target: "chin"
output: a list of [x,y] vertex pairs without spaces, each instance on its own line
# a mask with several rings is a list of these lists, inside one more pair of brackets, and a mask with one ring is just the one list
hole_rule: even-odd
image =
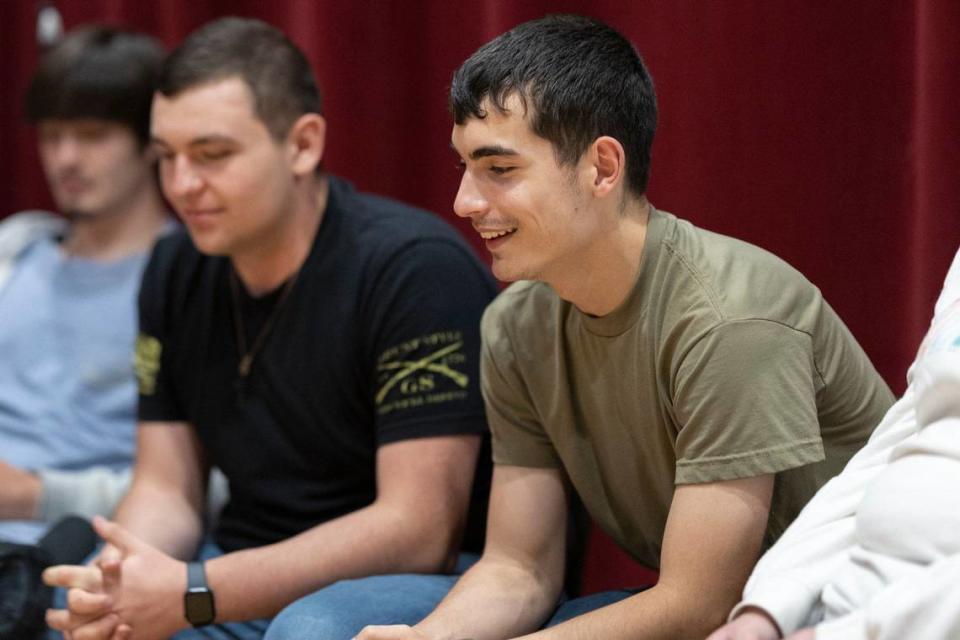
[[491,270],[495,278],[500,281],[506,283],[524,280],[534,279],[528,274],[526,270],[516,265],[512,265],[503,261],[498,261],[495,257],[491,266]]
[[188,226],[187,229],[193,243],[197,250],[206,255],[213,256],[225,256],[229,255],[229,246],[216,238],[210,237],[210,235],[198,232]]
[[58,210],[62,212],[69,220],[79,222],[86,220],[92,220],[98,217],[97,213],[90,209],[72,205],[70,206],[58,206]]

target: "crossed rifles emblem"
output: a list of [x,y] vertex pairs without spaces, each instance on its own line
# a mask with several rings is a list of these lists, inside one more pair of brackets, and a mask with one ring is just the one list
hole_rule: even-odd
[[378,371],[396,371],[380,389],[376,396],[376,405],[381,404],[392,388],[415,372],[423,370],[437,373],[446,377],[462,388],[466,388],[469,381],[469,376],[452,369],[442,362],[435,362],[445,356],[456,351],[462,346],[463,342],[459,340],[419,360],[401,360],[384,363],[378,366]]

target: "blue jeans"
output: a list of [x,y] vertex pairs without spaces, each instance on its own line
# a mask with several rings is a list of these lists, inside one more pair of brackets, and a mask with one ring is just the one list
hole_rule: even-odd
[[[434,575],[400,574],[341,581],[298,600],[284,609],[271,623],[264,640],[350,640],[365,626],[372,624],[416,624],[428,615],[451,589],[460,575]],[[551,626],[633,595],[638,589],[604,592],[581,598],[564,601],[559,605],[545,626]]]

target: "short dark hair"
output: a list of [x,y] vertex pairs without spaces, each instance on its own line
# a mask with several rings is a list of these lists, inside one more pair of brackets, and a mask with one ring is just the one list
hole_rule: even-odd
[[48,119],[69,119],[92,118],[118,122],[129,127],[143,145],[149,138],[150,111],[155,84],[164,55],[164,50],[157,40],[142,34],[100,25],[88,25],[73,30],[43,56],[28,88],[25,103],[27,118],[34,123]]
[[552,143],[559,164],[575,164],[593,140],[605,135],[615,138],[625,147],[628,189],[639,196],[645,193],[649,175],[651,149],[657,121],[656,101],[652,79],[635,47],[614,29],[594,19],[570,15],[554,15],[519,25],[481,47],[454,74],[450,91],[449,105],[456,124],[463,124],[468,118],[485,118],[484,100],[503,114],[507,99],[516,94],[529,114],[532,132]]
[[256,114],[275,138],[282,141],[296,119],[306,113],[321,113],[321,96],[309,63],[301,50],[286,37],[283,32],[259,20],[234,17],[225,17],[209,23],[192,33],[168,58],[161,71],[158,89],[164,96],[172,97],[190,88],[236,76],[244,81],[253,95]]

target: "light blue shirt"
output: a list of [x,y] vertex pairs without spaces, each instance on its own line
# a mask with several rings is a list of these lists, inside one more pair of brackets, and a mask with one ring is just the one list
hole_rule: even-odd
[[[147,256],[143,254],[108,263],[64,256],[54,239],[46,238],[34,242],[19,256],[9,281],[0,293],[0,459],[27,470],[52,469],[71,471],[96,466],[119,469],[129,466],[133,458],[136,415],[136,391],[131,359],[137,328],[136,297]],[[33,543],[44,531],[47,523],[0,521],[0,538]]]

